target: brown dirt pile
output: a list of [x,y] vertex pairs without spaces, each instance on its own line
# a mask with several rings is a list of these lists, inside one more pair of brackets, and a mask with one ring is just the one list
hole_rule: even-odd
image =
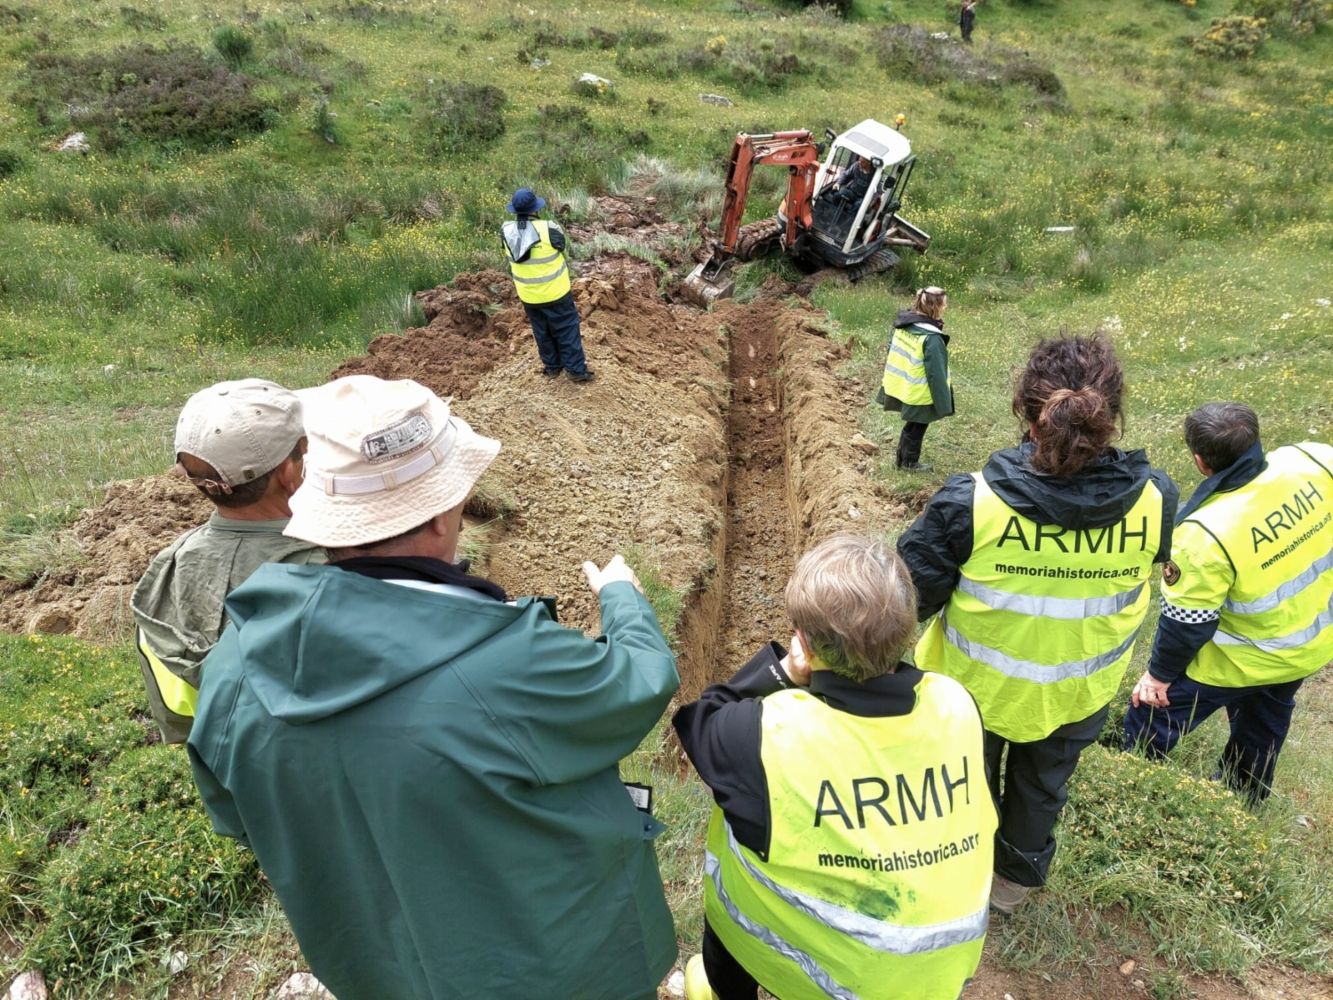
[[[873,524],[874,490],[862,474],[869,460],[852,445],[860,390],[835,375],[843,355],[820,332],[816,313],[778,301],[785,287],[750,304],[725,303],[712,314],[663,300],[660,267],[619,251],[581,262],[573,290],[582,315],[584,345],[597,381],[584,385],[542,377],[527,321],[506,273],[476,272],[418,296],[429,321],[424,328],[376,337],[364,356],[349,359],[333,373],[416,379],[454,400],[457,413],[505,445],[487,476],[488,487],[512,498],[512,512],[491,526],[488,574],[512,593],[557,595],[563,621],[595,631],[598,609],[578,570],[585,559],[604,561],[617,551],[634,553],[643,564],[658,566],[666,586],[695,593],[685,628],[708,635],[687,656],[700,684],[733,665],[714,662],[724,592],[733,587],[741,596],[728,620],[748,623],[741,645],[784,633],[781,594],[794,555],[810,537]],[[156,477],[113,485],[103,506],[85,513],[71,529],[85,557],[79,568],[52,574],[26,587],[1,582],[0,628],[65,632],[101,639],[128,635],[128,594],[154,552],[208,515],[207,503],[179,478]],[[578,241],[606,232],[627,236],[661,253],[681,252],[684,230],[625,199],[600,199],[593,228],[570,227]],[[767,485],[764,498],[727,498],[727,485],[741,468]],[[727,430],[733,379],[737,398],[762,419]],[[729,354],[729,338],[753,346],[742,377]],[[737,573],[725,575],[725,559],[736,559]]]
[[172,474],[112,483],[101,506],[83,512],[67,531],[81,553],[78,566],[53,570],[24,587],[0,580],[0,629],[10,632],[68,633],[95,640],[121,639],[131,634],[129,601],[132,590],[155,553],[184,531],[205,521],[213,508],[188,481]]

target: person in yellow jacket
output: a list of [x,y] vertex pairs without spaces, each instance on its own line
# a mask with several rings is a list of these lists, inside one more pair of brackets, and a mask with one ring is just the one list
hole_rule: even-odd
[[1167,560],[1178,490],[1166,474],[1151,467],[1143,451],[1124,452],[1112,446],[1122,420],[1123,372],[1109,340],[1095,336],[1050,338],[1035,345],[1016,386],[1012,408],[1026,430],[1020,447],[995,452],[980,473],[951,477],[897,543],[920,596],[919,618],[931,622],[916,646],[916,666],[958,679],[978,701],[986,731],[987,774],[1000,811],[991,902],[1001,912],[1012,912],[1033,888],[1044,884],[1057,846],[1053,833],[1081,752],[1100,735],[1148,608],[1152,565]]
[[713,685],[672,719],[685,751],[715,798],[705,857],[705,928],[702,952],[686,968],[690,1000],[754,1000],[758,983],[780,1000],[855,996],[870,1000],[955,1000],[978,965],[987,926],[995,811],[984,780],[982,727],[974,701],[957,681],[911,668],[899,659],[915,632],[915,598],[906,568],[890,548],[873,539],[842,535],[823,542],[800,558],[786,590],[786,610],[795,630],[789,652],[771,641],[726,683]]
[[1227,712],[1231,735],[1222,753],[1218,776],[1254,804],[1269,796],[1276,763],[1289,728],[1297,692],[1303,680],[1333,660],[1333,447],[1312,441],[1263,452],[1255,410],[1239,402],[1213,402],[1200,407],[1185,419],[1185,438],[1198,470],[1206,477],[1180,512],[1161,594],[1161,614],[1148,667],[1133,690],[1124,728],[1126,749],[1142,746],[1158,758],[1221,707]]
[[900,412],[904,422],[897,446],[896,468],[909,471],[931,471],[932,465],[920,463],[923,440],[929,424],[955,414],[954,400],[947,348],[949,337],[944,331],[943,315],[948,303],[945,290],[930,285],[917,291],[911,309],[899,311],[889,343],[877,401],[887,410]]
[[574,382],[590,382],[595,377],[587,366],[581,339],[580,319],[571,289],[571,278],[565,253],[567,238],[558,226],[537,216],[547,202],[524,186],[516,190],[506,209],[517,217],[503,225],[501,234],[518,296],[529,319],[545,377],[556,378],[564,370]]

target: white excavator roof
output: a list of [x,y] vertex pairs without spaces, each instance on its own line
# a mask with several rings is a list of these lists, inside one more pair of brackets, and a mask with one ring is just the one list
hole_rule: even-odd
[[844,146],[861,155],[879,159],[887,166],[893,165],[911,156],[910,141],[898,131],[871,119],[866,119],[838,135],[835,145]]

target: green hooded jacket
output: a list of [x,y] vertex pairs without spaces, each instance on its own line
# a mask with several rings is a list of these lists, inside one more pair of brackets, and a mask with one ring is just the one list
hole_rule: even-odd
[[627,582],[606,585],[600,595],[604,634],[594,641],[555,622],[544,602],[528,597],[510,605],[478,595],[412,588],[339,569],[269,564],[261,568],[227,600],[232,624],[208,658],[189,750],[197,783],[216,831],[249,843],[274,887],[313,972],[341,1000],[420,1000],[550,997],[610,1000],[650,997],[676,957],[676,942],[651,843],[662,826],[634,808],[616,766],[655,724],[679,684],[673,657],[647,601]]

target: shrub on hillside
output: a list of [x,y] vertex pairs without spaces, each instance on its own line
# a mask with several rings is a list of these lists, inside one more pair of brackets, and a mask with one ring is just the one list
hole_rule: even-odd
[[235,70],[240,68],[253,52],[253,42],[250,36],[241,29],[230,25],[223,25],[215,30],[212,35],[212,41],[214,48],[228,66]]
[[147,12],[128,6],[122,6],[119,11],[122,21],[129,27],[137,32],[160,32],[166,30],[167,24],[166,20],[158,14]]
[[45,918],[25,952],[25,961],[44,970],[48,978],[61,974],[76,982],[86,980],[93,969],[103,974],[136,965],[135,943],[162,939],[208,924],[215,924],[260,893],[262,884],[254,855],[233,841],[216,836],[200,804],[185,753],[154,746],[126,753],[114,762],[99,781],[88,825],[46,865],[37,880],[35,906]]
[[1065,100],[1065,87],[1055,72],[1019,50],[1003,46],[990,46],[985,55],[950,38],[936,38],[919,26],[899,24],[883,28],[875,37],[873,47],[879,64],[897,75],[902,75],[928,85],[951,82],[992,87],[1014,84],[1027,87],[1044,97],[1060,103]]
[[94,134],[102,148],[112,148],[132,137],[160,143],[208,145],[226,142],[267,129],[277,112],[253,94],[253,80],[208,59],[201,50],[180,46],[161,49],[145,45],[117,49],[113,52],[76,55],[49,52],[33,56],[27,64],[27,79],[19,99],[41,115],[51,119],[53,106],[63,109],[73,124]]
[[791,49],[789,39],[762,38],[757,44],[741,43],[729,44],[724,36],[716,36],[699,47],[682,52],[677,59],[677,69],[711,78],[721,83],[752,91],[782,89],[791,79],[811,74],[816,67],[808,59],[804,60]]
[[1233,13],[1266,20],[1273,30],[1288,30],[1295,34],[1308,34],[1327,21],[1333,9],[1325,0],[1238,0]]
[[426,128],[431,138],[432,152],[449,154],[463,152],[476,146],[490,143],[504,134],[506,127],[504,112],[508,102],[506,92],[495,86],[460,81],[430,84],[426,98]]
[[1257,51],[1268,36],[1267,23],[1264,18],[1241,15],[1231,15],[1213,21],[1209,29],[1192,43],[1194,50],[1203,55],[1221,59],[1247,59]]
[[[1177,768],[1095,745],[1086,751],[1070,784],[1070,799],[1062,821],[1060,867],[1063,878],[1087,894],[1088,901],[1104,905],[1125,901],[1153,925],[1161,922],[1188,921],[1190,934],[1219,937],[1246,933],[1291,955],[1319,939],[1319,923],[1328,919],[1327,906],[1303,892],[1301,859],[1288,847],[1275,843],[1259,818],[1246,809],[1239,798],[1221,784],[1192,777]],[[1325,913],[1307,912],[1310,905],[1323,906]]]
[[0,180],[17,173],[24,166],[24,160],[21,154],[12,148],[0,147]]

